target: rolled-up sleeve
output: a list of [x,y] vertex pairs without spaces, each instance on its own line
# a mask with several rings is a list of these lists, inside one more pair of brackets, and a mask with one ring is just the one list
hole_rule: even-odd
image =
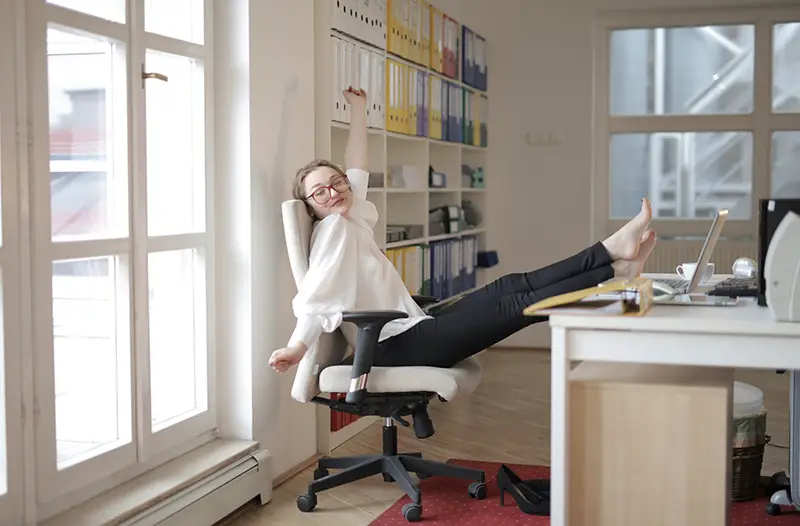
[[343,312],[354,309],[356,295],[357,242],[355,232],[348,231],[354,227],[341,215],[332,215],[319,222],[315,229],[309,261],[309,269],[299,286],[292,304],[297,323],[289,342],[289,346],[302,341],[309,348],[315,344],[323,332],[333,332],[341,325]]

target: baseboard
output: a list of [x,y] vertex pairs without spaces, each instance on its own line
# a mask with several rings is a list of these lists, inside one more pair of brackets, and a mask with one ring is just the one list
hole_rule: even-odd
[[282,484],[300,473],[306,469],[316,464],[317,462],[323,455],[316,454],[301,462],[299,464],[275,477],[273,480],[273,490]]
[[331,451],[345,442],[363,431],[373,424],[379,421],[381,418],[374,416],[365,416],[348,425],[341,429],[331,433],[329,445]]

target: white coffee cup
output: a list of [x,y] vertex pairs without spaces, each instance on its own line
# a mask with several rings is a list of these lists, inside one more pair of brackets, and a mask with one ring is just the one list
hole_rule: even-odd
[[[689,263],[684,263],[676,267],[676,272],[679,276],[688,281],[692,279],[696,271],[697,263],[693,262],[687,262]],[[715,263],[708,263],[706,266],[705,271],[701,277],[700,284],[704,284],[711,280],[715,270]]]

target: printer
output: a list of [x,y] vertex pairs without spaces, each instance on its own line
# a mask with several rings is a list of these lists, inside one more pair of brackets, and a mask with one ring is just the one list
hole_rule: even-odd
[[800,214],[788,210],[776,228],[770,239],[763,267],[766,304],[776,321],[793,322],[800,322]]

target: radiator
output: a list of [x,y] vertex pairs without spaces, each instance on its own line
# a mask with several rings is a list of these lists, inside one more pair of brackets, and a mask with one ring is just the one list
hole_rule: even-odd
[[210,526],[216,524],[228,515],[257,496],[261,505],[271,500],[272,481],[270,467],[270,458],[268,452],[262,449],[235,463],[207,476],[174,496],[154,504],[146,510],[124,522],[119,526]]
[[[704,240],[658,240],[655,248],[645,266],[644,273],[675,273],[677,266],[685,262],[696,262],[703,245]],[[757,262],[758,252],[756,241],[720,240],[715,247],[710,260],[716,265],[715,272],[719,274],[731,274],[733,262],[740,257],[748,257]]]

